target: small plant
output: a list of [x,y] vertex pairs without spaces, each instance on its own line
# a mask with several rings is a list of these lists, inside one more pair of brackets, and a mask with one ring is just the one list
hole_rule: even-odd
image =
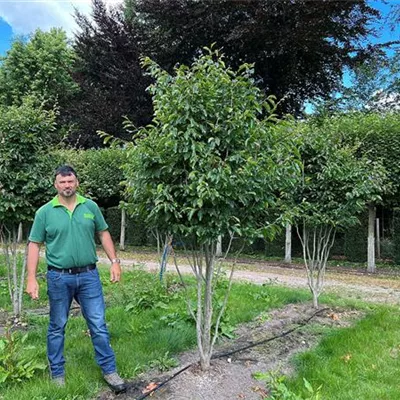
[[[234,336],[235,326],[231,324],[229,315],[227,314],[226,314],[222,316],[218,329],[218,337],[226,337],[233,340]],[[213,324],[211,329],[215,329],[215,324]]]
[[192,322],[193,320],[191,319],[186,315],[182,313],[177,312],[173,312],[160,317],[160,320],[164,321],[168,327],[180,327],[184,325],[184,323],[189,321]]
[[132,278],[135,285],[126,284],[120,288],[119,292],[111,292],[112,301],[124,306],[126,312],[137,314],[143,310],[156,308],[159,309],[166,309],[171,301],[176,300],[181,294],[175,287],[170,291],[160,283],[156,277],[150,274],[137,273],[133,273]]
[[127,323],[128,327],[127,328],[127,332],[131,333],[136,336],[137,335],[141,335],[145,333],[150,329],[152,325],[149,323],[142,323],[138,325],[134,322],[132,321]]
[[155,368],[156,368],[162,372],[166,371],[178,365],[178,363],[175,359],[170,357],[168,350],[164,355],[157,358],[153,360],[149,363],[150,367]]
[[31,379],[38,370],[44,370],[48,367],[44,364],[39,362],[36,357],[32,357],[32,354],[27,355],[27,351],[35,348],[32,346],[26,346],[25,343],[28,337],[28,334],[21,336],[8,330],[6,333],[5,337],[0,339],[0,383],[11,382],[20,382],[26,379]]
[[263,399],[266,400],[322,400],[321,394],[322,384],[316,390],[312,386],[304,377],[303,379],[304,387],[306,391],[305,395],[301,394],[297,394],[292,391],[287,387],[286,383],[287,379],[286,377],[272,372],[268,373],[262,373],[258,372],[254,374],[254,378],[261,380],[266,382],[268,391],[268,396]]
[[[228,339],[233,339],[234,337],[235,326],[232,324],[230,316],[228,312],[222,315],[218,326],[218,330],[216,334],[218,338],[225,337],[230,338]],[[216,313],[219,313],[223,306],[223,300],[216,298],[215,301],[214,308],[216,311]],[[214,319],[211,326],[212,331],[215,332],[216,324],[216,320]]]
[[251,295],[255,301],[264,301],[267,305],[272,306],[278,302],[279,300],[277,296],[270,293],[268,289],[268,287],[264,286],[262,291],[254,293]]
[[270,320],[270,314],[268,312],[264,311],[257,316],[255,320],[256,320],[257,324],[261,324],[260,325]]

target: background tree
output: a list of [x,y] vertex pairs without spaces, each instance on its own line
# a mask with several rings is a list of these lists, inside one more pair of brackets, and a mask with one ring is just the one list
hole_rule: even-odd
[[383,193],[383,200],[384,204],[391,207],[395,207],[399,206],[400,187],[400,167],[398,161],[400,157],[400,120],[398,112],[386,112],[388,113],[374,112],[365,113],[361,112],[355,112],[332,115],[325,118],[315,117],[313,124],[317,124],[321,130],[325,129],[334,136],[341,137],[350,147],[357,146],[357,155],[367,157],[372,163],[381,163],[387,172],[388,180],[391,184],[390,191]]
[[[25,97],[30,96],[38,108],[42,105],[50,110],[57,104],[59,111],[57,118],[59,124],[64,124],[64,109],[77,93],[78,87],[72,78],[71,72],[75,57],[73,49],[69,45],[65,32],[61,29],[53,28],[48,32],[44,32],[39,29],[27,40],[20,38],[14,41],[11,48],[3,59],[0,65],[0,104],[7,106],[20,106],[23,102]],[[62,137],[58,136],[52,138],[52,141],[58,142]]]
[[204,1],[182,0],[125,0],[127,17],[140,33],[139,44],[142,51],[156,61],[164,68],[171,72],[176,63],[190,64],[203,46],[214,43],[224,51],[230,64],[235,68],[245,61],[254,62],[258,86],[286,100],[282,105],[287,110],[298,113],[306,100],[316,97],[324,98],[340,87],[344,67],[371,58],[375,52],[381,52],[380,47],[368,44],[367,37],[375,32],[372,23],[380,18],[380,12],[369,5],[367,1],[322,1],[290,0],[275,1],[261,0],[250,0],[228,1],[224,0]]
[[55,128],[55,114],[53,110],[48,111],[33,106],[33,101],[26,100],[19,106],[1,107],[0,118],[0,235],[8,273],[8,285],[14,314],[19,315],[22,308],[22,299],[25,271],[25,263],[20,263],[17,251],[17,229],[20,222],[31,221],[37,208],[48,200],[49,190],[52,186],[50,169],[51,164],[48,154],[48,139]]
[[381,195],[385,189],[384,183],[386,176],[384,170],[379,163],[373,162],[365,157],[357,158],[357,147],[347,145],[343,136],[345,132],[338,136],[336,129],[332,129],[333,124],[329,119],[324,123],[318,123],[300,124],[299,129],[304,141],[301,148],[301,154],[303,162],[303,178],[295,194],[298,219],[297,230],[303,249],[303,256],[307,273],[309,287],[313,295],[313,306],[318,308],[318,298],[323,288],[324,276],[328,257],[334,242],[336,231],[358,223],[358,214],[365,209],[365,205],[382,200]]
[[144,125],[151,120],[151,101],[145,90],[149,83],[143,76],[139,61],[140,52],[137,43],[138,34],[135,27],[125,21],[122,11],[116,8],[109,10],[101,0],[93,0],[92,16],[88,17],[77,12],[76,21],[80,29],[76,36],[74,46],[77,56],[74,78],[81,88],[80,94],[70,106],[68,111],[70,119],[76,124],[74,132],[69,136],[69,142],[77,147],[98,147],[102,145],[102,141],[96,132],[102,130],[116,137],[127,139],[130,135],[123,129],[123,117],[127,116],[137,127]]
[[[218,236],[235,234],[250,239],[264,235],[273,236],[277,228],[276,219],[270,220],[269,207],[277,208],[279,201],[278,195],[293,183],[299,170],[295,160],[292,138],[289,131],[282,135],[269,120],[260,119],[263,111],[268,112],[268,104],[255,86],[251,76],[251,66],[243,65],[237,73],[227,67],[218,52],[208,51],[189,67],[182,65],[176,68],[173,77],[148,59],[145,64],[156,83],[149,88],[152,94],[155,115],[152,124],[138,132],[136,144],[128,146],[125,172],[127,179],[127,196],[131,213],[139,212],[146,219],[149,226],[174,235],[191,253],[190,262],[197,281],[197,295],[196,312],[189,302],[189,310],[196,321],[198,345],[202,369],[208,369],[213,348],[217,335],[219,323],[228,297],[218,315],[214,315],[212,298],[215,291],[215,253]],[[214,322],[215,330],[211,333],[211,327]]]
[[400,54],[386,55],[380,55],[370,60],[366,61],[354,66],[349,73],[350,83],[342,89],[340,96],[335,95],[328,101],[317,101],[319,111],[327,111],[332,113],[353,111],[374,112],[379,112],[400,111]]

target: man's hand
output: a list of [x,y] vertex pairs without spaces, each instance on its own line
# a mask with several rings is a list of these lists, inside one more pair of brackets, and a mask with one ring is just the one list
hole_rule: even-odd
[[26,292],[33,300],[35,300],[39,299],[39,286],[36,278],[30,278],[32,279],[28,279],[27,283]]
[[115,262],[116,263],[112,263],[110,271],[110,278],[111,282],[115,283],[120,281],[121,277],[121,268],[119,263]]

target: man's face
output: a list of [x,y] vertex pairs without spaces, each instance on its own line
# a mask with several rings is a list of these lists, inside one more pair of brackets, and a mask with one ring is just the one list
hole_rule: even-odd
[[68,198],[75,195],[76,191],[77,187],[78,189],[79,184],[78,180],[75,175],[71,174],[69,175],[63,176],[60,174],[56,176],[56,177],[54,185],[59,195],[63,197]]

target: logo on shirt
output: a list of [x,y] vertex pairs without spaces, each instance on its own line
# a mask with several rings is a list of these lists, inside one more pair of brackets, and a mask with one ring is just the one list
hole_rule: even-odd
[[94,218],[94,214],[88,213],[84,213],[84,217],[85,219],[89,219],[93,220]]

